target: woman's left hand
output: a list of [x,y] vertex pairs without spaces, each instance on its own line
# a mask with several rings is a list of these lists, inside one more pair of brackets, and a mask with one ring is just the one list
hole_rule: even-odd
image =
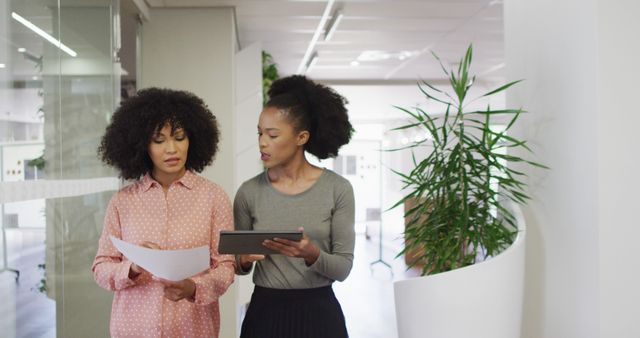
[[196,286],[195,282],[190,279],[185,279],[177,282],[164,279],[156,277],[153,279],[164,285],[164,297],[172,301],[176,302],[185,299],[193,300],[195,298]]
[[[307,266],[313,265],[320,255],[320,250],[310,239],[307,235],[303,233],[303,238],[299,241],[293,241],[281,238],[275,238],[272,240],[265,240],[262,244],[266,247],[277,251],[284,255],[291,257],[299,257],[304,259]],[[303,227],[298,230],[304,231]]]

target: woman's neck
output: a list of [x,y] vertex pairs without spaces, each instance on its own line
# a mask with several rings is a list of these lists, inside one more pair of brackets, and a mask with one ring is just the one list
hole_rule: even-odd
[[183,177],[186,172],[186,170],[184,167],[181,171],[174,173],[168,174],[170,173],[165,173],[154,170],[151,173],[152,178],[158,182],[162,187],[165,192],[168,190],[172,183],[178,180]]
[[275,167],[268,169],[268,174],[271,182],[283,181],[290,182],[295,182],[308,179],[317,168],[309,163],[305,157],[303,152],[300,152],[289,161]]
[[286,165],[270,168],[267,173],[272,186],[277,190],[285,194],[297,194],[307,190],[316,183],[323,171],[322,169],[314,166],[305,159],[303,162],[296,165]]

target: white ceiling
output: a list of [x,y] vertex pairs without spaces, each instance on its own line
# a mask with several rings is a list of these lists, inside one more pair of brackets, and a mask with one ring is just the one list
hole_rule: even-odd
[[[331,41],[324,41],[322,33],[314,49],[318,55],[317,63],[306,73],[313,78],[335,83],[386,83],[414,81],[418,79],[438,80],[442,78],[442,70],[430,52],[435,52],[449,66],[456,63],[462,56],[470,42],[474,47],[473,72],[489,82],[502,80],[504,62],[502,0],[336,0],[326,21],[331,21],[331,15],[338,9],[344,14]],[[327,0],[145,0],[151,8],[164,7],[235,7],[240,47],[257,42],[261,43],[264,50],[272,54],[282,76],[296,73],[318,27],[327,6]],[[381,51],[396,54],[406,51],[414,54],[403,60],[393,58],[377,61],[360,61],[358,66],[352,64],[364,51]],[[321,27],[323,34],[326,27]]]

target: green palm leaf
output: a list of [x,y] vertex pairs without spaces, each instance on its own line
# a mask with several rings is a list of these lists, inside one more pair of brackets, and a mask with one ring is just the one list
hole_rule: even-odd
[[[406,227],[405,234],[406,246],[399,255],[411,252],[419,252],[416,260],[409,265],[421,266],[423,275],[446,271],[475,263],[478,251],[489,256],[497,255],[512,243],[517,231],[513,214],[505,205],[505,200],[523,204],[530,199],[526,192],[525,173],[512,168],[511,164],[516,163],[547,169],[546,166],[515,155],[514,149],[524,149],[532,153],[526,142],[509,133],[524,110],[506,108],[467,112],[464,108],[469,91],[475,82],[475,77],[469,73],[473,57],[473,49],[470,45],[455,71],[447,71],[439,57],[433,54],[449,80],[450,90],[443,90],[425,81],[417,82],[418,89],[426,99],[443,105],[444,115],[437,117],[417,107],[410,109],[394,106],[409,116],[411,122],[391,130],[398,132],[417,129],[431,137],[391,151],[404,151],[429,145],[433,148],[424,158],[417,158],[412,150],[413,167],[407,174],[394,170],[403,184],[406,194],[389,209],[410,203],[414,205],[405,209]],[[491,118],[498,115],[510,116],[502,131],[493,131]],[[514,81],[501,86],[481,96],[487,97],[506,90],[521,81]],[[455,93],[455,100],[448,92]]]

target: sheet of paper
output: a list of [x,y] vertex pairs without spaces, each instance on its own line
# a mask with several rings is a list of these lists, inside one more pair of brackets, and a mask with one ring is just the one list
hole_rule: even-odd
[[193,276],[209,268],[210,267],[209,246],[204,246],[190,249],[178,250],[161,250],[151,249],[135,245],[121,240],[113,236],[110,236],[113,243],[120,252],[128,259],[152,274],[158,277],[173,281],[179,281]]

